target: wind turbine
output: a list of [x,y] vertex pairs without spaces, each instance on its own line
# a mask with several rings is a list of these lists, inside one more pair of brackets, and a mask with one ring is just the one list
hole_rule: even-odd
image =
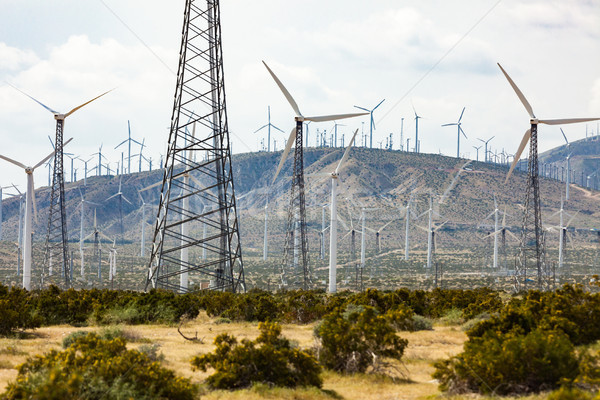
[[[27,176],[27,187],[25,205],[25,221],[23,259],[23,288],[27,290],[31,290],[31,278],[32,256],[32,231],[34,214],[37,218],[37,207],[35,199],[34,179],[33,174],[34,170],[55,155],[55,150],[31,168],[19,162],[0,154],[0,158],[24,169]],[[72,139],[70,139],[63,145],[67,145]]]
[[[289,92],[267,64],[263,60],[263,63],[294,111],[296,125],[291,131],[273,180],[275,181],[284,164],[293,144],[295,144],[294,164],[291,189],[290,207],[288,217],[286,241],[285,249],[293,248],[293,265],[294,271],[298,271],[298,261],[302,256],[302,265],[303,283],[304,289],[308,288],[309,275],[307,254],[308,250],[308,244],[306,234],[306,213],[304,199],[304,168],[302,143],[303,137],[303,126],[305,121],[325,122],[366,115],[366,113],[360,113],[307,117],[303,116],[296,102]],[[290,255],[286,252],[286,257]]]
[[560,219],[559,226],[559,257],[558,266],[559,270],[562,270],[564,263],[564,249],[565,243],[567,239],[567,229],[577,214],[569,216],[571,217],[565,226],[564,221],[564,215],[570,215],[564,211],[564,202],[561,197],[561,206],[560,210],[553,215],[553,216],[558,214]]
[[[128,168],[127,173],[131,175],[131,143],[133,142],[143,147],[142,143],[141,143],[136,140],[131,138],[131,135],[130,122],[128,119],[128,138],[123,141],[114,148],[116,149],[127,142],[128,144]],[[124,167],[123,162],[121,166],[121,171],[123,172]]]
[[455,123],[450,123],[442,125],[441,124],[442,127],[447,126],[457,126],[457,132],[458,130],[457,137],[457,158],[460,158],[460,140],[461,132],[465,138],[466,139],[468,138],[462,129],[461,125],[461,121],[465,110],[464,106],[463,109],[457,122]]
[[336,276],[337,260],[337,221],[338,217],[337,212],[337,182],[341,168],[347,160],[349,152],[354,143],[355,138],[358,132],[358,129],[356,129],[352,138],[335,170],[330,174],[331,178],[331,183],[330,234],[330,251],[329,274],[329,293],[335,293],[337,290]]
[[479,148],[480,150],[482,146],[472,146],[475,150],[476,148],[476,161],[479,161],[478,156],[479,152]]
[[376,129],[374,120],[373,116],[373,112],[386,100],[382,99],[373,109],[370,110],[366,108],[354,105],[356,106],[353,107],[366,111],[369,115],[370,113],[370,139],[369,148],[372,148],[373,140],[373,129]]
[[[541,207],[539,194],[537,136],[537,127],[539,123],[550,125],[559,125],[599,120],[600,118],[555,119],[545,120],[541,120],[536,117],[531,106],[521,91],[516,85],[499,63],[498,65],[502,72],[517,95],[530,117],[530,128],[525,133],[522,139],[506,178],[507,182],[521,155],[528,142],[531,140],[528,173],[528,181],[526,193],[526,202],[527,206],[532,195],[535,236],[535,254],[538,277],[538,288],[542,290],[542,276],[543,250],[541,246],[542,234]],[[520,257],[520,267],[525,265],[524,254],[523,250],[527,243],[527,228],[530,210],[526,207],[523,222],[522,239]],[[520,289],[519,277],[515,274],[517,289]]]
[[338,142],[337,135],[338,134],[337,130],[338,126],[347,126],[343,124],[338,124],[335,120],[334,122],[334,128],[333,126],[334,135],[333,146],[331,147],[336,147],[338,146]]
[[418,125],[419,119],[423,118],[417,114],[414,106],[413,104],[413,109],[415,117],[415,143],[414,148],[416,153],[418,153],[420,149],[419,149],[418,130]]
[[477,139],[480,141],[485,144],[484,151],[484,162],[488,163],[488,144],[491,140],[495,138],[495,136],[492,136],[492,137],[486,140],[479,138]]
[[79,249],[80,253],[81,263],[80,274],[83,279],[85,274],[84,265],[84,246],[83,248],[84,240],[84,223],[85,203],[96,206],[100,206],[99,204],[95,203],[85,200],[80,188],[79,187],[79,192],[81,199],[80,206],[80,238]]
[[395,219],[392,219],[386,223],[377,230],[375,230],[371,228],[366,227],[366,229],[376,234],[375,240],[378,253],[379,252],[381,252],[381,248],[380,235],[383,230],[391,224],[394,220]]
[[122,201],[125,200],[128,204],[132,205],[132,203],[123,195],[122,190],[122,177],[120,177],[119,181],[119,185],[118,192],[111,196],[106,199],[105,202],[107,202],[113,198],[118,197],[119,201],[119,212],[120,226],[121,244],[123,244],[123,236],[124,232],[123,223],[123,208]]
[[0,240],[2,240],[2,224],[3,220],[2,209],[3,193],[3,189],[6,189],[14,186],[11,186],[13,185],[4,187],[0,186]]
[[97,154],[98,156],[97,175],[97,176],[101,176],[102,164],[102,159],[103,157],[106,161],[108,159],[103,155],[102,154],[102,150],[103,144],[101,144],[99,148],[99,151],[96,153],[91,154],[92,156]]
[[271,140],[270,141],[271,133],[271,128],[273,128],[281,132],[281,134],[285,132],[271,123],[270,112],[270,106],[268,106],[268,123],[264,125],[255,131],[254,132],[254,133],[258,133],[260,131],[265,128],[267,128],[268,133],[267,144],[267,151],[270,152],[270,148]]
[[426,266],[429,272],[432,266],[433,258],[433,251],[434,246],[435,234],[447,221],[437,226],[434,225],[433,218],[434,211],[433,208],[433,200],[430,196],[429,209],[420,215],[419,217],[423,215],[428,214],[428,228],[417,226],[428,233],[428,239],[427,262]]

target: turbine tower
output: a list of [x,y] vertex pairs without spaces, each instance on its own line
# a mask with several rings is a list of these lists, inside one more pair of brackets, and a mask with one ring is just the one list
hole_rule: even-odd
[[[488,163],[488,144],[491,140],[495,138],[495,136],[492,136],[492,137],[486,140],[479,138],[477,139],[480,141],[483,143],[484,143],[484,162]],[[478,155],[478,150],[477,153]]]
[[65,119],[81,108],[110,92],[110,90],[74,108],[65,114],[55,111],[19,89],[15,88],[53,114],[56,121],[55,152],[52,185],[50,200],[48,227],[46,242],[45,259],[45,263],[50,267],[51,262],[56,262],[62,269],[63,276],[66,286],[70,287],[70,277],[67,272],[69,268],[69,256],[64,186],[63,151],[63,139]]
[[520,144],[506,178],[507,182],[528,142],[530,141],[528,165],[528,177],[524,205],[525,205],[521,237],[521,242],[514,277],[515,290],[520,291],[526,288],[527,282],[527,267],[532,264],[537,269],[537,286],[540,291],[550,287],[547,276],[542,228],[542,222],[538,175],[538,154],[537,147],[538,143],[537,130],[538,124],[559,125],[597,120],[600,118],[555,119],[541,120],[536,117],[531,106],[521,91],[502,67],[498,64],[502,72],[517,95],[530,117],[530,128],[525,133]]
[[337,181],[339,177],[339,173],[342,166],[343,166],[354,143],[355,138],[358,132],[358,129],[356,129],[351,140],[335,170],[330,174],[331,180],[331,197],[330,220],[330,250],[329,273],[329,293],[335,293],[337,290],[336,274],[337,264],[337,220],[338,216],[337,211]]
[[[43,164],[55,155],[55,150],[47,156],[33,167],[29,167],[19,162],[0,154],[0,158],[24,169],[27,176],[27,187],[25,205],[25,223],[24,234],[23,257],[23,288],[27,290],[31,290],[32,256],[32,238],[33,222],[34,214],[37,219],[37,207],[35,199],[34,179],[33,174],[34,170]],[[63,144],[66,145],[73,139],[70,139]]]
[[[419,153],[419,148],[418,129],[418,125],[419,119],[422,119],[422,117],[417,114],[414,106],[413,104],[413,109],[415,116],[415,143],[414,145],[415,153]],[[408,152],[408,147],[407,150]]]
[[[179,278],[183,275],[212,290],[236,292],[245,291],[245,279],[240,240],[231,159],[230,141],[227,118],[219,0],[200,1],[186,0],[185,5],[179,63],[170,131],[159,205],[156,221],[146,283],[146,287],[161,288],[182,292],[188,290]],[[195,124],[197,128],[194,138],[187,129]],[[189,260],[185,261],[182,256],[182,249],[189,251]],[[208,230],[206,237],[202,237],[202,226],[206,226]],[[183,234],[184,227],[188,234]]]
[[460,138],[461,134],[467,139],[466,135],[462,129],[461,125],[461,121],[465,110],[464,106],[463,109],[457,122],[455,123],[450,123],[442,125],[441,124],[442,127],[447,126],[457,126],[457,131],[458,129],[457,136],[457,158],[460,158]]
[[[366,108],[354,105],[356,106],[353,107],[366,111],[369,115],[370,113],[370,123],[369,148],[372,148],[373,140],[373,129],[376,129],[374,120],[373,116],[373,112],[386,100],[382,99],[373,109],[370,110]],[[336,137],[337,135],[337,126],[336,128]]]
[[268,106],[268,124],[264,125],[255,131],[254,132],[254,133],[258,133],[260,131],[265,128],[267,128],[268,133],[267,144],[267,152],[270,152],[271,136],[271,128],[273,128],[281,132],[281,134],[285,132],[271,123],[270,112],[270,106]]
[[570,174],[570,160],[572,153],[568,150],[570,150],[570,144],[562,128],[560,128],[560,130],[566,142],[566,149],[568,154],[567,154],[566,158],[567,174],[565,182],[565,200],[568,201],[569,199]]
[[[128,138],[123,141],[114,148],[116,149],[126,143],[128,144],[128,166],[127,173],[131,175],[131,143],[133,142],[143,147],[143,144],[136,140],[131,138],[131,133],[130,122],[128,119]],[[121,165],[121,170],[123,175],[124,174],[123,169],[124,171],[124,165]],[[140,164],[141,166],[141,162],[140,160]],[[140,153],[141,155],[141,150]]]
[[[273,180],[275,181],[293,145],[295,145],[294,157],[286,233],[284,252],[283,273],[284,280],[289,275],[300,277],[294,284],[299,285],[306,289],[310,286],[312,276],[308,263],[308,247],[305,204],[304,185],[303,138],[303,125],[304,121],[325,122],[365,115],[369,113],[359,113],[310,117],[303,116],[296,102],[289,92],[267,64],[263,60],[263,63],[296,114],[295,119],[295,126],[291,131]],[[284,281],[284,285],[289,283]]]

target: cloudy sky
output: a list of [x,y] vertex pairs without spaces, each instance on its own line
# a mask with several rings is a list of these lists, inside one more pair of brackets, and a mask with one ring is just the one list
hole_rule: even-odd
[[[526,95],[539,118],[600,116],[600,2],[593,0],[458,0],[453,2],[380,0],[375,1],[341,0],[291,2],[279,0],[223,0],[221,9],[228,115],[234,152],[257,151],[261,135],[252,133],[267,122],[267,105],[271,106],[272,122],[288,133],[293,124],[293,112],[260,62],[264,59],[284,82],[306,115],[355,112],[354,104],[369,108],[386,99],[375,114],[374,144],[393,133],[395,149],[399,146],[401,121],[404,117],[404,137],[415,137],[413,105],[422,118],[418,128],[422,151],[456,155],[456,129],[439,125],[456,121],[464,106],[463,128],[469,139],[461,141],[461,154],[474,158],[478,138],[496,137],[490,145],[513,154],[528,124],[527,114],[495,63],[500,62]],[[149,145],[146,155],[158,163],[159,154],[165,150],[172,106],[184,0],[85,0],[0,0],[0,153],[32,166],[51,151],[47,135],[54,136],[55,123],[51,114],[4,83],[8,81],[53,108],[63,112],[111,88],[117,89],[66,119],[65,137],[75,137],[68,150],[87,160],[100,146],[115,166],[121,151],[113,148],[127,136],[127,120],[131,121],[132,137]],[[0,185],[24,184],[24,173],[2,160],[0,167]],[[540,150],[545,150],[563,143],[558,127],[540,127]],[[563,127],[571,141],[585,137],[586,124]],[[339,132],[348,134],[368,119],[347,120]],[[314,145],[315,129],[330,131],[332,123],[311,126],[310,145]],[[36,171],[36,186],[47,185],[47,170]],[[279,149],[286,135],[274,134]],[[596,132],[596,123],[587,127]]]

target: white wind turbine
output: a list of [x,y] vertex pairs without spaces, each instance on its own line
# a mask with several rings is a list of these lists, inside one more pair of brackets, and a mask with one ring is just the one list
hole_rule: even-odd
[[425,214],[428,214],[428,228],[417,226],[421,229],[427,231],[428,235],[427,265],[426,263],[427,270],[431,270],[433,260],[433,256],[434,238],[435,234],[441,227],[447,223],[447,220],[438,226],[434,226],[433,217],[434,212],[433,207],[433,200],[430,196],[429,209],[420,215],[419,217]]
[[569,197],[570,175],[570,159],[572,154],[570,151],[570,144],[562,128],[560,128],[560,130],[566,142],[566,148],[568,155],[567,153],[566,159],[567,173],[565,183],[565,200],[569,201]]
[[3,193],[3,189],[9,188],[14,186],[10,185],[12,186],[8,186],[4,187],[0,186],[0,241],[2,238],[2,224],[3,220],[2,209]]
[[273,179],[273,183],[279,174],[295,140],[297,133],[302,136],[303,122],[326,122],[366,115],[369,113],[356,113],[308,117],[302,115],[296,102],[289,92],[279,79],[263,60],[263,63],[279,88],[282,92],[294,111],[296,115],[295,117],[296,125],[291,131],[279,164]]
[[[528,142],[534,134],[537,145],[537,124],[558,125],[585,122],[599,120],[600,118],[584,118],[562,119],[549,119],[541,120],[536,117],[531,106],[521,91],[502,67],[498,64],[502,72],[517,95],[530,117],[530,122],[531,128],[526,131],[522,139],[511,166],[507,175],[506,182],[508,180]],[[537,164],[537,153],[535,161]],[[537,170],[533,173],[537,174]]]
[[465,139],[468,139],[461,126],[461,121],[465,110],[464,106],[463,109],[457,122],[455,123],[450,123],[442,125],[441,124],[442,127],[447,126],[457,126],[458,133],[457,134],[457,158],[460,158],[460,138],[461,132]]
[[[32,167],[29,167],[19,162],[0,154],[0,158],[24,169],[27,176],[27,186],[25,206],[25,224],[24,235],[23,258],[23,287],[27,290],[31,290],[31,278],[32,256],[32,232],[34,215],[37,215],[37,207],[35,199],[34,179],[33,174],[34,170],[54,156],[55,152],[54,151]],[[72,139],[70,139],[64,143],[65,147]]]
[[338,218],[337,209],[337,182],[341,168],[345,163],[348,157],[349,152],[353,145],[359,129],[356,129],[351,140],[344,153],[342,158],[333,172],[327,175],[331,177],[331,194],[330,217],[330,249],[329,272],[329,293],[335,293],[337,290],[336,274],[337,264],[337,222]]
[[375,234],[375,239],[376,247],[378,252],[381,252],[381,244],[380,239],[381,232],[393,222],[394,222],[394,219],[392,219],[386,223],[377,230],[367,227],[365,228]]
[[[558,268],[562,269],[564,265],[564,249],[567,238],[567,229],[577,214],[573,215],[569,215],[568,213],[564,211],[564,203],[562,198],[561,200],[561,206],[560,210],[556,213],[554,215],[558,214],[560,218],[559,227],[559,257]],[[570,218],[566,225],[564,223],[564,215],[570,216]]]
[[100,206],[99,204],[95,203],[85,200],[83,194],[79,188],[79,191],[81,199],[80,204],[80,240],[79,247],[81,263],[80,272],[82,279],[85,275],[84,264],[84,218],[85,208],[85,203],[96,206]]

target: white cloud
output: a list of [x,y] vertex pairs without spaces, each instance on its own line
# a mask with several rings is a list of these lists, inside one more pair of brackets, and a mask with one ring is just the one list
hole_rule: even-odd
[[8,46],[6,43],[0,42],[0,71],[6,70],[9,71],[15,71],[27,66],[31,65],[38,61],[38,59],[34,52],[30,50],[24,50],[17,48]]

